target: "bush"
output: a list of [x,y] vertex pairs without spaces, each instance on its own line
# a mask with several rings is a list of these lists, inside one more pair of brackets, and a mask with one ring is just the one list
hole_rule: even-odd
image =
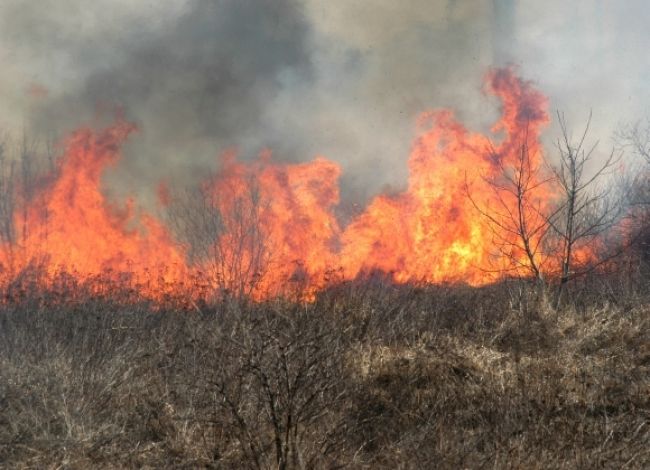
[[231,302],[188,308],[163,308],[110,296],[75,296],[73,301],[44,302],[32,294],[3,305],[0,316],[0,460],[6,467],[73,468],[103,467],[306,468],[463,468],[484,466],[514,468],[646,468],[650,463],[650,348],[650,304],[641,289],[616,290],[617,284],[602,278],[585,280],[581,288],[592,292],[558,313],[523,286],[505,283],[478,289],[462,286],[402,286],[351,282],[334,287],[307,304],[277,300],[263,303]]

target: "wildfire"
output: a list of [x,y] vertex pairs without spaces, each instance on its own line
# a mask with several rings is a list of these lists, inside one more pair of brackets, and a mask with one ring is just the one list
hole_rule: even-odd
[[[548,120],[546,112],[546,99],[528,84],[516,78],[509,69],[490,72],[487,81],[488,91],[502,100],[502,117],[493,127],[493,132],[505,132],[501,142],[495,145],[489,137],[470,132],[454,119],[453,113],[446,110],[423,114],[420,124],[430,127],[415,142],[409,160],[410,177],[407,191],[395,197],[379,196],[370,205],[344,232],[341,262],[349,279],[364,271],[377,270],[392,273],[397,282],[415,281],[435,282],[460,280],[473,284],[489,283],[495,278],[492,254],[493,240],[483,218],[476,211],[467,193],[466,182],[471,180],[473,197],[482,199],[482,206],[497,206],[488,181],[497,177],[502,168],[516,163],[523,142],[527,142],[530,159],[538,160],[541,156],[539,133]],[[549,196],[541,192],[538,197]]]
[[[492,130],[500,139],[470,132],[447,110],[426,113],[419,119],[423,132],[413,145],[408,164],[410,175],[407,189],[399,195],[379,195],[346,227],[340,227],[334,212],[339,201],[338,178],[341,171],[337,164],[320,157],[311,162],[294,165],[274,163],[267,151],[255,163],[241,163],[230,153],[223,158],[220,172],[207,179],[174,219],[176,229],[128,201],[120,207],[108,202],[101,190],[102,174],[120,159],[120,147],[135,129],[132,125],[121,121],[100,132],[80,129],[67,139],[57,167],[13,219],[17,235],[0,247],[4,283],[9,283],[27,269],[36,266],[50,278],[63,271],[81,281],[99,276],[128,283],[146,297],[157,298],[201,284],[213,292],[245,294],[258,299],[298,290],[309,297],[333,279],[348,280],[380,271],[398,283],[458,281],[479,284],[495,281],[493,236],[468,195],[468,191],[486,207],[497,203],[489,188],[489,178],[497,178],[504,167],[516,162],[524,140],[533,161],[541,159],[540,132],[548,120],[544,96],[509,70],[495,70],[487,76],[487,91],[502,100],[502,116]],[[165,206],[174,207],[174,196],[161,186]],[[535,197],[541,202],[550,198],[542,185]]]
[[[58,273],[65,273],[82,280],[100,275],[110,281],[121,280],[139,288],[145,296],[158,295],[163,286],[183,280],[187,273],[183,252],[179,251],[163,225],[150,215],[143,213],[135,221],[133,201],[129,201],[121,208],[110,204],[101,191],[101,176],[106,169],[118,161],[120,146],[135,129],[133,125],[123,122],[119,122],[99,133],[81,128],[66,140],[65,149],[57,167],[31,198],[24,211],[15,211],[14,224],[18,233],[14,244],[5,244],[0,252],[6,281],[30,268],[36,268],[46,274],[45,279],[54,277]],[[141,224],[143,231],[129,226],[136,222]]]

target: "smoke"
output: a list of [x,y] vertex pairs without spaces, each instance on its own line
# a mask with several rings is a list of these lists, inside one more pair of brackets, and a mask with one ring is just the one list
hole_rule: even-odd
[[415,133],[416,115],[434,107],[452,107],[468,125],[484,131],[496,117],[495,103],[481,94],[481,80],[488,66],[512,62],[519,65],[522,74],[550,95],[552,109],[567,111],[568,122],[582,125],[591,108],[594,113],[594,137],[606,141],[619,122],[644,116],[650,99],[647,27],[650,22],[650,8],[644,0],[613,3],[600,0],[548,1],[479,0],[472,2],[457,0],[357,0],[353,2],[324,2],[320,0],[166,0],[154,2],[125,0],[45,0],[37,2],[2,0],[0,7],[0,58],[6,67],[0,80],[0,122],[5,126],[25,123],[32,132],[61,134],[79,125],[96,122],[119,108],[142,129],[129,143],[124,161],[110,177],[114,187],[146,197],[159,179],[188,183],[216,166],[216,156],[228,148],[238,148],[243,158],[251,158],[268,146],[278,160],[301,161],[322,154],[343,165],[343,197],[362,201],[378,190],[404,184],[407,170],[405,160]]
[[[126,3],[89,6],[88,2],[70,0],[47,5],[15,2],[3,12],[3,40],[8,38],[18,43],[21,53],[38,54],[37,61],[65,63],[54,98],[30,112],[29,121],[37,130],[62,132],[118,109],[140,126],[141,135],[133,139],[127,150],[128,157],[113,179],[127,184],[127,188],[154,182],[160,178],[179,177],[199,173],[214,161],[217,153],[227,147],[236,146],[246,153],[264,139],[261,120],[267,103],[291,81],[307,81],[311,73],[308,26],[300,8],[291,0],[267,2],[198,0],[179,5],[171,12],[158,6],[150,12],[144,1],[137,9]],[[80,21],[74,19],[77,11],[85,11],[88,19]]]

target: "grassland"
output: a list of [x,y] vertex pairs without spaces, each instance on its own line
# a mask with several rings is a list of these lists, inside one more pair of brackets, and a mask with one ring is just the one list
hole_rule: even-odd
[[593,279],[571,287],[570,301],[554,310],[544,296],[519,281],[479,289],[465,286],[396,286],[379,282],[349,283],[321,293],[313,304],[275,300],[264,303],[229,302],[195,305],[192,309],[157,308],[146,302],[121,302],[118,297],[77,296],[72,302],[52,301],[45,292],[4,303],[0,312],[0,461],[3,468],[283,468],[650,468],[650,300],[643,275],[631,279]]

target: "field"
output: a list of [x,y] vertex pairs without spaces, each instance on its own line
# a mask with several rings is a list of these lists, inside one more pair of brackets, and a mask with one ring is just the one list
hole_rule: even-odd
[[0,457],[4,468],[262,468],[649,468],[650,457],[650,298],[644,287],[644,274],[623,280],[593,276],[571,285],[570,301],[556,309],[534,289],[518,280],[482,288],[459,286],[395,286],[378,280],[343,284],[322,293],[310,304],[277,300],[254,303],[230,301],[184,309],[155,307],[147,303],[121,302],[119,296],[78,298],[73,302],[55,302],[44,293],[27,295],[3,306],[0,317]]
[[333,469],[650,469],[650,61],[650,1],[380,0],[333,1],[309,0],[0,0],[0,365],[0,468],[69,470],[138,468],[290,470]]

